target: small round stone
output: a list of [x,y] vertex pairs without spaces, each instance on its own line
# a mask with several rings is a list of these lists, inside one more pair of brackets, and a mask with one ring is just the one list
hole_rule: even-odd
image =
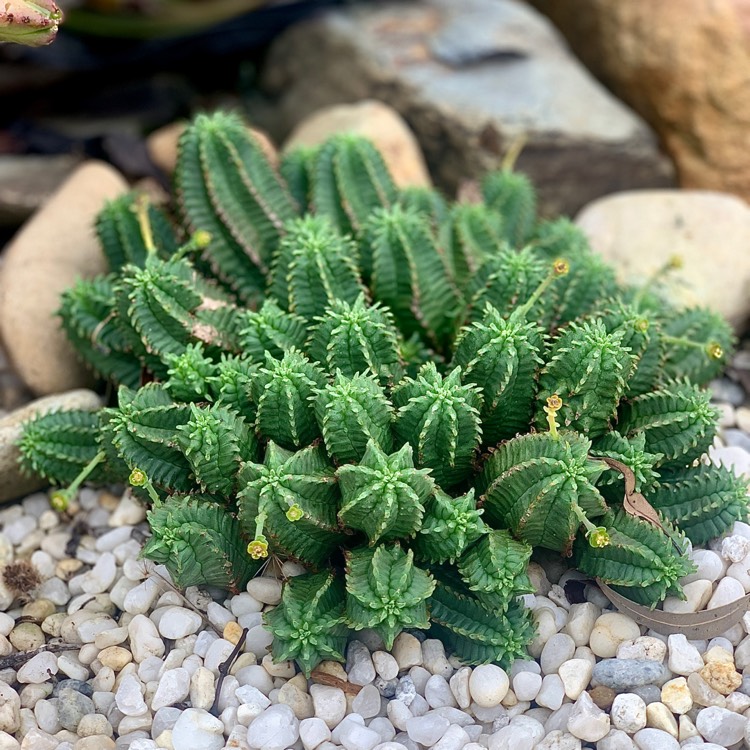
[[509,679],[507,673],[499,666],[492,664],[488,664],[475,667],[469,680],[469,688],[472,699],[479,706],[483,708],[490,708],[499,704],[505,697],[509,689]]
[[640,628],[631,618],[617,612],[606,612],[597,619],[589,640],[589,646],[595,655],[604,658],[615,657],[618,645],[624,641],[634,640],[640,636]]
[[603,710],[608,710],[612,705],[616,695],[615,691],[611,688],[603,685],[598,685],[589,691],[590,696],[595,705]]
[[624,731],[630,734],[633,734],[646,726],[647,718],[646,705],[642,698],[632,693],[622,693],[615,697],[611,707],[610,715],[613,727]]
[[[189,708],[184,710],[172,728],[172,746],[181,750],[221,750],[224,746],[224,727],[221,721],[206,711],[194,708]],[[286,709],[291,713],[287,706]]]

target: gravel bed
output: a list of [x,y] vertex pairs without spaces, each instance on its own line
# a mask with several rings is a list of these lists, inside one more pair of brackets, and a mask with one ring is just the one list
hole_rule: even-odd
[[[126,491],[82,489],[76,508],[63,517],[50,508],[47,493],[36,493],[0,511],[0,750],[110,750],[114,748],[194,750],[335,750],[574,750],[585,747],[603,750],[670,750],[699,744],[705,749],[750,747],[750,612],[737,625],[711,641],[689,641],[684,635],[660,636],[613,609],[597,587],[586,585],[584,602],[569,603],[564,584],[580,575],[556,562],[529,568],[538,593],[524,597],[539,630],[527,661],[516,661],[507,671],[494,664],[468,668],[446,654],[442,644],[417,632],[401,633],[389,654],[377,634],[363,630],[349,643],[346,665],[324,661],[308,680],[289,662],[274,664],[268,652],[272,638],[262,625],[263,612],[279,603],[282,579],[305,571],[293,562],[269,567],[240,594],[194,588],[177,592],[164,568],[137,558],[148,529],[143,508]],[[750,593],[750,525],[738,522],[729,534],[691,553],[699,569],[685,580],[686,602],[668,598],[663,608],[684,613],[720,606]],[[713,394],[722,401],[721,435],[710,455],[750,475],[750,411],[724,382],[716,382]]]

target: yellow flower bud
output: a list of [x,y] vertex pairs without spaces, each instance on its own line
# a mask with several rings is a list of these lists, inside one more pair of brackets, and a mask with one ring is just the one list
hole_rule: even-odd
[[724,352],[723,348],[719,343],[714,341],[709,343],[706,348],[706,352],[711,359],[720,360],[724,356]]
[[570,269],[568,261],[562,258],[559,258],[554,261],[553,266],[554,273],[558,276],[562,276],[568,274]]
[[256,538],[249,543],[247,549],[249,555],[255,560],[267,557],[268,555],[268,544],[266,540],[262,538]]
[[602,548],[608,546],[610,543],[610,537],[606,528],[600,526],[592,529],[585,534],[591,547],[598,548]]
[[138,468],[134,468],[131,472],[129,476],[129,483],[134,486],[138,487],[142,487],[147,483],[148,479],[146,473],[142,470]]
[[285,515],[289,521],[294,522],[298,521],[304,517],[304,513],[302,509],[297,503],[290,506]]
[[66,511],[70,504],[70,500],[68,494],[65,490],[57,490],[52,493],[50,497],[50,504],[53,509],[59,513]]

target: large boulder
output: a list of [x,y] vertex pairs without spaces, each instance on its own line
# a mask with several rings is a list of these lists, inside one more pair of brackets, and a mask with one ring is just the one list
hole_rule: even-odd
[[725,315],[739,333],[745,331],[750,312],[750,207],[738,197],[716,192],[685,190],[628,191],[602,198],[585,207],[575,220],[587,235],[592,247],[615,265],[623,281],[645,281],[677,255],[682,267],[662,278],[672,299],[679,304],[708,306]]
[[274,107],[257,108],[254,115],[279,143],[302,118],[325,106],[374,98],[395,107],[419,138],[435,183],[452,193],[464,178],[478,176],[500,164],[505,151],[522,135],[527,141],[516,166],[538,185],[544,213],[572,213],[596,196],[627,188],[671,185],[671,164],[659,152],[650,131],[643,121],[602,87],[570,53],[564,41],[548,20],[518,0],[420,0],[408,3],[362,4],[329,11],[288,30],[272,45],[261,78],[265,93],[274,98]]
[[382,154],[395,182],[399,187],[420,186],[431,186],[431,181],[419,143],[399,113],[384,103],[372,100],[367,100],[353,104],[335,105],[313,113],[297,124],[284,145],[285,151],[301,146],[317,146],[334,134],[345,132],[355,133],[370,139]]
[[92,377],[79,361],[56,316],[62,292],[73,285],[78,278],[106,272],[107,264],[94,232],[95,217],[107,201],[128,190],[128,184],[118,172],[104,162],[90,161],[79,166],[49,199],[16,234],[3,253],[0,269],[0,335],[14,369],[31,391],[37,395],[47,395],[91,384]]
[[750,132],[747,126],[750,115],[750,90],[747,80],[750,63],[750,4],[744,0],[684,0],[668,2],[644,0],[577,0],[573,3],[553,0],[528,0],[549,15],[564,33],[575,52],[609,88],[638,112],[654,127],[676,164],[680,184],[686,187],[728,191],[750,200]]

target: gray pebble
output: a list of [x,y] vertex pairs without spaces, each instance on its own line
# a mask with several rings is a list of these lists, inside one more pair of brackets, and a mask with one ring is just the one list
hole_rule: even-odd
[[64,687],[58,691],[57,695],[58,701],[58,718],[62,727],[71,731],[77,731],[78,725],[82,717],[96,712],[94,704],[92,700],[77,690],[70,687]]
[[723,431],[723,436],[728,446],[735,446],[750,451],[750,436],[742,430],[738,429],[728,428]]
[[384,698],[392,698],[396,695],[396,691],[399,681],[396,677],[390,680],[386,680],[377,676],[373,684]]
[[64,679],[57,682],[53,689],[52,696],[54,697],[58,697],[61,690],[66,688],[74,690],[90,698],[93,694],[93,687],[87,682],[74,679]]
[[398,680],[398,683],[395,689],[395,696],[396,700],[402,701],[407,707],[410,706],[417,694],[416,688],[412,679],[410,676],[404,676]]
[[604,659],[594,666],[592,677],[598,684],[617,690],[629,690],[636,687],[660,682],[667,677],[664,666],[658,661],[639,659]]
[[736,407],[740,406],[744,403],[745,394],[743,388],[738,384],[726,378],[719,378],[709,382],[709,388],[712,394],[712,398],[716,401],[729,403]]
[[659,687],[655,685],[645,685],[641,686],[635,687],[628,691],[642,698],[647,705],[661,702],[661,691]]

